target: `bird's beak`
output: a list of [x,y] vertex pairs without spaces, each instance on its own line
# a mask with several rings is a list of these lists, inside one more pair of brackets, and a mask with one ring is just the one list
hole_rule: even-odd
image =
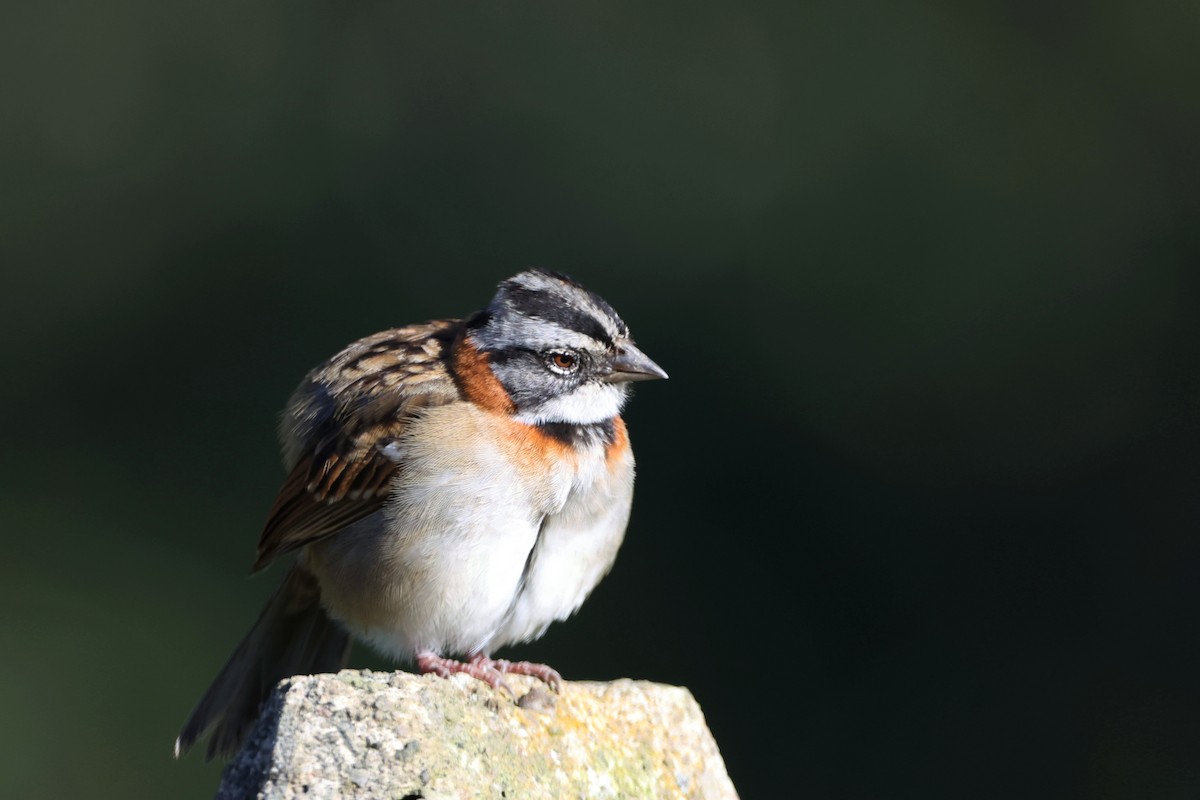
[[606,381],[612,383],[659,379],[668,379],[668,374],[630,342],[626,341],[619,341],[617,345],[618,354],[611,362],[611,373],[605,377]]

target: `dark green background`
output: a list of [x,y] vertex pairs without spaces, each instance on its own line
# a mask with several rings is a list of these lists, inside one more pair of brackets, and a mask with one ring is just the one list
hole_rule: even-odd
[[[210,797],[219,771],[199,758],[169,759],[175,730],[279,577],[244,577],[280,475],[273,437],[276,412],[305,370],[353,339],[381,328],[480,308],[498,280],[529,264],[568,271],[611,300],[672,381],[640,387],[627,415],[641,466],[634,516],[617,568],[575,619],[513,654],[551,661],[569,678],[635,677],[688,685],[701,702],[744,797],[1184,798],[1200,794],[1196,631],[1200,616],[1200,398],[1197,287],[1200,263],[1200,15],[1195,4],[876,2],[217,3],[64,2],[5,9],[0,20],[0,241],[4,454],[0,484],[0,796],[9,797]],[[360,650],[355,665],[384,665]]]

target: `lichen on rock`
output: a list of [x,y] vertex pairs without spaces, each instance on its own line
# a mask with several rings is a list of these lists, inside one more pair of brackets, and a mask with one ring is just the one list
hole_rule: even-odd
[[685,688],[631,681],[565,683],[557,695],[532,678],[508,676],[517,700],[463,675],[448,679],[410,674],[347,670],[335,675],[300,676],[282,682],[267,702],[253,732],[223,775],[218,800],[305,798],[392,798],[406,800],[445,798],[589,798],[684,798],[699,800],[727,800],[737,796],[698,704]]

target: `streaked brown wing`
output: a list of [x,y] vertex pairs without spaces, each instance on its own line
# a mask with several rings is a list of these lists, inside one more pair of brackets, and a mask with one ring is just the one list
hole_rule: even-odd
[[334,533],[380,509],[386,500],[391,479],[400,467],[379,453],[368,452],[336,453],[320,461],[309,456],[298,463],[286,479],[270,512],[259,543],[257,557],[251,571],[259,571],[278,556]]
[[[384,332],[357,342],[311,373],[292,398],[285,416],[285,431],[291,422],[299,457],[284,482],[261,535],[252,572],[260,570],[281,555],[331,535],[383,508],[393,479],[403,467],[384,452],[384,448],[400,437],[419,408],[453,402],[458,394],[441,361],[441,352],[454,332],[452,319]],[[285,433],[285,450],[290,446]]]

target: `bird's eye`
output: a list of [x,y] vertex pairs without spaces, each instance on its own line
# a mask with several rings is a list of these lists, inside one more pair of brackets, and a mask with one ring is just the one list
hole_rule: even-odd
[[568,351],[555,351],[550,354],[549,361],[552,367],[557,371],[568,373],[574,371],[578,365],[578,358],[575,354]]

